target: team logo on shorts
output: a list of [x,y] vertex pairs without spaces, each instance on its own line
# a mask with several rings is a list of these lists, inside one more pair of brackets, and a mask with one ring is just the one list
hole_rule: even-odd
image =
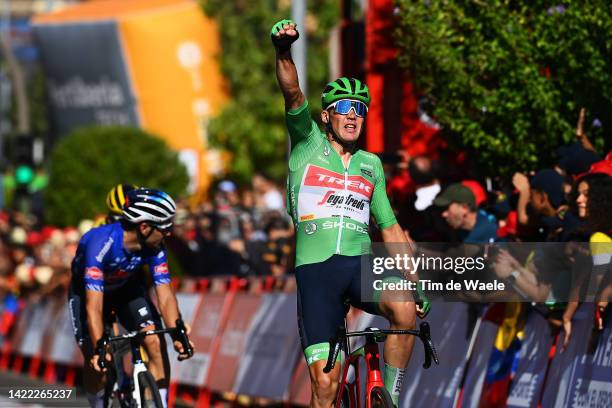
[[306,224],[304,230],[305,234],[310,235],[314,234],[317,230],[317,224],[313,222],[311,222]]

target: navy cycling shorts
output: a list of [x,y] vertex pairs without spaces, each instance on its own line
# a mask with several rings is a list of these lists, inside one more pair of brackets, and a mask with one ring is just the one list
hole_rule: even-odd
[[[104,293],[103,317],[105,322],[109,322],[114,311],[120,324],[128,331],[136,331],[154,324],[158,327],[162,327],[159,314],[147,293],[145,286],[134,279],[116,290]],[[90,338],[87,325],[87,316],[85,308],[85,290],[73,281],[68,294],[68,299],[75,338],[79,346],[90,345]]]
[[309,365],[319,360],[327,358],[329,343],[330,338],[336,333],[338,327],[343,324],[345,316],[345,300],[353,306],[372,314],[382,315],[378,307],[377,297],[372,284],[375,275],[368,273],[362,274],[362,262],[370,262],[369,257],[365,256],[352,256],[334,255],[325,261],[318,263],[301,265],[295,270],[298,293],[298,322],[302,347]]

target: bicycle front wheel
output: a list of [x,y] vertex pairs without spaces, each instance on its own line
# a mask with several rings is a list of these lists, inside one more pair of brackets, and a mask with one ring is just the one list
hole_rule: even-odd
[[161,398],[157,384],[154,379],[150,372],[144,371],[138,374],[138,383],[140,391],[141,403],[141,408],[163,408],[163,406]]
[[370,404],[372,408],[394,408],[394,405],[392,401],[391,397],[389,393],[386,388],[380,387],[376,387],[371,390],[370,396]]

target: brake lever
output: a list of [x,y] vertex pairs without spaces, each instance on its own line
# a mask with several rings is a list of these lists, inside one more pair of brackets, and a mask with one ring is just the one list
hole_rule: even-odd
[[189,340],[183,320],[180,318],[176,320],[176,326],[175,328],[177,332],[176,336],[179,342],[182,344],[184,352],[188,357],[186,358],[193,357],[193,349],[190,344]]
[[347,332],[344,326],[339,327],[335,336],[329,341],[330,345],[330,354],[328,355],[328,359],[326,365],[323,370],[324,373],[329,373],[334,367],[341,348],[342,346],[344,335]]
[[99,339],[96,344],[96,354],[99,356],[98,361],[98,365],[101,370],[104,370],[106,367],[106,351],[108,344],[108,333],[105,332],[102,338]]
[[421,322],[419,329],[419,337],[423,343],[424,347],[425,359],[423,366],[423,368],[427,369],[431,366],[432,360],[439,366],[439,359],[431,337],[430,328],[429,324],[426,322]]

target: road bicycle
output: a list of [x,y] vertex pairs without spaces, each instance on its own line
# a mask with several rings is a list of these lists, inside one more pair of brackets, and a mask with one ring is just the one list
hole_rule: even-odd
[[[335,403],[335,408],[358,408],[362,407],[360,386],[359,362],[362,357],[365,361],[367,372],[365,384],[365,408],[394,408],[391,397],[384,385],[380,365],[380,356],[378,343],[386,340],[387,335],[413,335],[419,338],[423,344],[425,352],[424,368],[429,368],[433,362],[439,365],[439,359],[430,334],[430,328],[428,322],[421,322],[418,330],[383,330],[371,327],[361,331],[347,332],[346,325],[339,327],[335,335],[330,341],[330,352],[324,372],[329,373],[334,367],[341,349],[345,351],[347,357],[342,367],[338,392]],[[350,350],[349,337],[365,336],[366,341],[365,345],[353,351]],[[348,373],[352,370],[354,374],[349,382]]]
[[[106,369],[107,380],[104,397],[104,407],[130,408],[151,407],[159,408],[163,407],[162,401],[157,384],[153,376],[148,370],[144,362],[141,347],[146,336],[165,334],[170,334],[173,338],[181,343],[184,350],[190,358],[193,354],[193,349],[190,345],[183,319],[177,319],[176,327],[142,332],[135,331],[116,336],[111,336],[111,325],[106,325],[103,337],[97,342],[95,352],[99,357],[98,364],[101,369]],[[129,342],[132,357],[133,371],[130,378],[123,369],[122,358],[126,348],[122,346]],[[107,353],[111,353],[111,361],[107,361],[104,357]]]

